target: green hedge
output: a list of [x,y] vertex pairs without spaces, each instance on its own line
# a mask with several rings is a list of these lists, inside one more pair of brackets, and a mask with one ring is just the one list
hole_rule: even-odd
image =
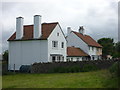
[[119,62],[115,62],[109,69],[110,73],[114,76],[119,76],[120,78],[120,62],[118,61]]
[[55,73],[66,73],[71,72],[69,73],[78,72],[87,72],[97,70],[99,69],[94,65],[87,64],[85,65],[81,68],[80,66],[71,66],[67,67],[69,66],[65,67],[57,67],[52,70],[48,71],[50,72]]

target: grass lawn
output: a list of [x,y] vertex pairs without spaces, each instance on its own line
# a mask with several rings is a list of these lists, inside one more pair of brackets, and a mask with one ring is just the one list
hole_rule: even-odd
[[98,71],[88,72],[72,73],[59,73],[43,74],[19,74],[9,75],[5,75],[2,77],[3,83],[2,83],[3,88],[114,88],[118,87],[118,78],[116,77],[112,77],[108,70],[102,70]]

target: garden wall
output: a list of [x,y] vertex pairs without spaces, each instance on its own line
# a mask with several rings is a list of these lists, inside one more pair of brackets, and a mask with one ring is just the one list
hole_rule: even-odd
[[114,62],[119,61],[120,61],[120,59],[117,59],[113,60],[96,60],[92,61],[94,60],[88,61],[84,61],[70,62],[55,62],[49,63],[51,62],[47,63],[34,63],[31,67],[31,73],[47,73],[62,72],[81,72],[93,70],[102,69],[108,69]]

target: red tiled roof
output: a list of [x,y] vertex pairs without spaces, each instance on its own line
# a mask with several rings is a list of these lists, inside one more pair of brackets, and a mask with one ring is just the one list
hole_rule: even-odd
[[73,47],[67,47],[67,55],[70,56],[90,56],[87,54],[79,48]]
[[73,31],[72,32],[78,36],[80,38],[87,44],[90,46],[99,47],[103,47],[98,43],[91,37],[87,35],[84,35],[80,33]]
[[[54,22],[56,23],[43,23],[42,26],[42,36],[38,39],[43,40],[47,39],[56,26],[58,23],[59,22]],[[24,25],[24,34],[22,39],[19,40],[30,40],[34,39],[33,36],[33,30],[34,26],[33,28],[34,25]],[[14,41],[16,37],[16,32],[7,40],[10,41]]]

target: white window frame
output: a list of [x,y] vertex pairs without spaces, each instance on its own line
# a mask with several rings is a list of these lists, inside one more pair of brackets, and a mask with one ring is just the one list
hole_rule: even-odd
[[52,48],[58,48],[58,41],[52,41]]
[[64,42],[61,42],[61,48],[64,48]]

